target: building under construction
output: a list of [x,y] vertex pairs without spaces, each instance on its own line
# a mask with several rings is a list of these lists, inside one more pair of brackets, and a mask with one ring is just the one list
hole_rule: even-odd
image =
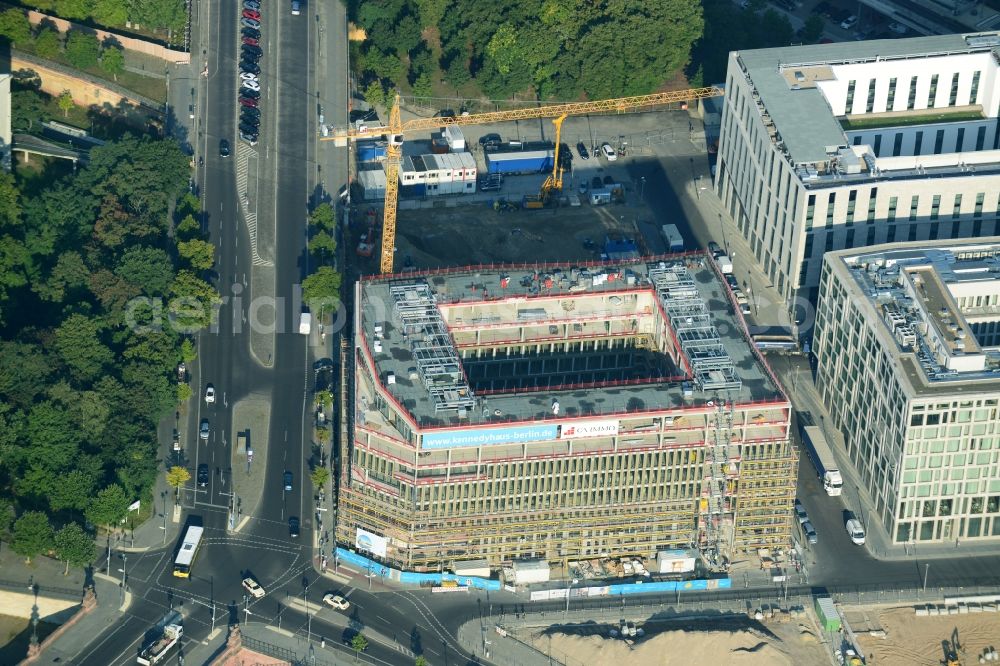
[[789,440],[790,405],[765,362],[748,340],[743,320],[714,261],[701,254],[651,261],[562,266],[455,269],[368,278],[356,283],[354,341],[345,393],[353,408],[342,456],[337,525],[337,540],[398,568],[427,572],[451,568],[456,561],[485,558],[493,568],[521,558],[543,558],[558,564],[585,558],[628,556],[650,558],[663,549],[698,548],[709,566],[724,568],[736,552],[761,547],[787,547],[798,457]]

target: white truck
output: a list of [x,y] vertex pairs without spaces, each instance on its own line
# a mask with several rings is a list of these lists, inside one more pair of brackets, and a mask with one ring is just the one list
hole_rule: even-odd
[[675,224],[666,224],[661,227],[661,232],[666,243],[669,252],[678,252],[683,251],[684,247],[683,237]]
[[146,666],[151,666],[160,662],[180,640],[183,634],[183,627],[178,624],[169,624],[164,627],[162,635],[153,643],[143,649],[138,656],[137,663]]
[[821,429],[815,426],[806,426],[803,430],[804,435],[803,440],[825,490],[829,496],[838,496],[842,494],[843,479],[828,443]]

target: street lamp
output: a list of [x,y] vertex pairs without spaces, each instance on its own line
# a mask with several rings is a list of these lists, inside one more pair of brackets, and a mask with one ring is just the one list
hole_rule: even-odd
[[640,190],[639,197],[641,202],[643,200],[644,192],[644,185],[646,181],[646,180],[645,176],[640,176]]
[[305,606],[305,610],[307,617],[307,634],[308,642],[310,646],[312,645],[311,640],[311,621],[312,617],[309,612],[308,603],[308,595],[309,583],[307,579],[304,588],[303,597]]
[[119,553],[119,555],[123,561],[123,567],[119,570],[122,574],[121,584],[120,585],[120,605],[124,604],[124,597],[126,585],[127,575],[127,557],[126,553]]
[[579,580],[575,578],[568,582],[566,590],[566,603],[564,615],[564,618],[568,617],[568,613],[570,601],[570,592],[573,584],[578,584]]

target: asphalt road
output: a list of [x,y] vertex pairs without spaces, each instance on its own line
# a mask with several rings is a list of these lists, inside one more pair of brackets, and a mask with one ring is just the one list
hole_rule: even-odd
[[[200,27],[208,52],[208,76],[199,82],[202,135],[199,139],[205,161],[198,174],[204,209],[203,227],[216,248],[216,285],[224,300],[215,330],[199,334],[194,389],[200,394],[190,402],[186,431],[181,435],[186,448],[177,461],[190,469],[193,477],[182,497],[186,518],[200,518],[207,532],[190,581],[172,576],[173,543],[163,550],[112,560],[110,574],[121,575],[116,569],[127,568],[133,600],[125,620],[97,640],[81,658],[80,664],[132,663],[147,631],[175,609],[184,616],[185,642],[198,641],[244,612],[240,572],[250,570],[272,594],[251,604],[243,619],[271,620],[281,611],[285,586],[295,595],[302,590],[304,576],[315,578],[310,563],[312,515],[303,438],[305,413],[307,351],[305,338],[296,333],[293,295],[305,273],[305,209],[308,193],[306,162],[312,138],[307,132],[310,21],[305,17],[292,17],[287,10],[266,12],[263,24],[265,54],[261,64],[263,126],[258,147],[260,175],[256,193],[262,205],[258,207],[258,227],[274,225],[274,293],[286,303],[276,308],[280,320],[275,337],[273,359],[255,359],[250,348],[250,327],[242,324],[253,299],[249,232],[240,213],[234,158],[219,155],[219,140],[228,139],[235,155],[237,143],[237,71],[240,3],[234,0],[207,3],[208,22]],[[228,535],[226,527],[234,469],[230,471],[233,404],[249,394],[264,395],[270,402],[269,448],[263,495],[257,511],[238,534]],[[196,487],[194,476],[200,464],[207,464],[212,474],[207,488]],[[301,537],[289,538],[288,517],[301,518]],[[294,491],[286,493],[280,480],[286,468],[294,473]],[[216,388],[217,402],[208,405],[201,397],[208,382]],[[207,442],[198,438],[200,420],[207,419],[211,429]],[[284,622],[295,624],[294,614]]]

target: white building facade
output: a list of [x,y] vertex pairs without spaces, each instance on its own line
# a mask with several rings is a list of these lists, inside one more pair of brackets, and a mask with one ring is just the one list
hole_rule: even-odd
[[846,453],[876,508],[865,518],[869,524],[880,523],[893,543],[946,543],[956,541],[1000,541],[1000,339],[1000,237],[971,241],[904,243],[827,253],[820,282],[813,352],[816,357],[816,383],[833,423],[845,437]]
[[975,237],[1000,233],[1000,126],[997,121],[1000,104],[1000,34],[970,36],[956,35],[780,48],[730,53],[716,180],[717,193],[751,248],[757,262],[789,305],[801,297],[815,303],[825,251],[896,242]]

